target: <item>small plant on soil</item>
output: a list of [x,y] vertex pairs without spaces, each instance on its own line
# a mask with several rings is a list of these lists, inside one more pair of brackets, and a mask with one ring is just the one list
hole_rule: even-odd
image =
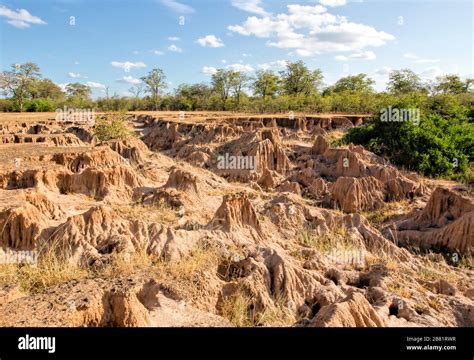
[[101,141],[117,140],[121,140],[126,139],[132,136],[132,132],[129,128],[127,124],[127,113],[122,111],[123,112],[114,112],[108,113],[102,118],[97,120],[95,125],[93,129],[93,135],[97,137]]

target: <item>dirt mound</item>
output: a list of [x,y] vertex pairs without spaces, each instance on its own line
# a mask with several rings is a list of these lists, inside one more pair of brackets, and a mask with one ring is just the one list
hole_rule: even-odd
[[167,188],[173,188],[180,191],[187,193],[194,193],[195,195],[199,195],[199,191],[197,183],[197,177],[193,174],[187,171],[177,168],[171,169],[170,175],[167,182],[164,187]]
[[[171,112],[158,117],[134,114],[132,126],[144,137],[96,144],[87,127],[67,128],[54,123],[36,127],[19,125],[1,134],[14,142],[1,146],[0,169],[0,259],[10,251],[37,250],[38,265],[7,272],[15,284],[22,284],[24,292],[14,291],[15,286],[0,289],[0,324],[19,326],[228,326],[232,324],[258,326],[468,326],[474,323],[471,274],[468,255],[455,267],[439,253],[410,252],[412,245],[467,255],[472,247],[474,206],[471,198],[451,190],[437,189],[428,201],[431,184],[397,168],[360,146],[332,146],[341,134],[332,130],[353,127],[363,121],[360,116],[251,116],[212,114],[210,122],[201,114],[186,114],[184,120]],[[38,290],[49,270],[42,261],[55,255],[87,280],[70,281],[68,268],[55,270],[49,287]],[[60,138],[64,134],[74,135],[87,146],[48,146],[48,142],[15,143],[15,136],[37,141],[42,137]]]
[[58,164],[66,167],[75,173],[78,173],[89,167],[109,167],[121,165],[126,165],[124,159],[108,147],[100,147],[90,150],[92,151],[77,153],[64,153],[54,154],[52,160]]
[[[3,326],[44,327],[52,326],[59,327],[71,326],[78,327],[184,327],[207,326],[215,327],[232,326],[228,321],[216,315],[195,308],[184,302],[173,299],[163,294],[164,286],[153,280],[147,280],[143,278],[121,278],[112,281],[99,279],[94,280],[74,281],[54,287],[43,294],[27,296],[11,296],[0,310]],[[35,310],[30,314],[30,308]]]
[[266,170],[273,171],[279,174],[286,174],[290,167],[290,162],[288,158],[277,129],[263,129],[246,133],[240,137],[223,145],[216,150],[220,154],[217,162],[212,168],[215,173],[232,181],[238,181],[245,182],[252,181],[265,182],[262,178],[269,176]]
[[242,230],[243,228],[254,230],[260,235],[262,234],[262,228],[256,212],[246,193],[238,193],[224,196],[221,206],[218,209],[209,225],[212,228],[220,229],[229,232]]
[[33,205],[27,203],[22,206],[8,209],[0,212],[0,226],[1,232],[0,245],[4,247],[16,250],[32,250],[36,248],[37,242],[48,219]]
[[74,193],[84,194],[98,200],[119,201],[124,198],[132,198],[135,188],[145,185],[143,181],[131,168],[124,166],[116,166],[108,168],[101,168],[89,167],[80,173],[71,173],[63,172],[59,173],[56,179],[50,177],[46,179],[45,183],[46,187],[50,186],[58,190],[61,194]]
[[361,293],[354,292],[345,299],[340,302],[322,307],[315,318],[311,322],[311,326],[320,327],[381,327],[385,326],[384,322]]
[[316,155],[323,155],[329,147],[329,145],[328,143],[323,136],[319,135],[316,138],[316,139],[312,148],[312,153]]
[[339,177],[333,185],[331,193],[332,199],[335,203],[335,207],[340,209],[345,212],[352,213],[363,211],[370,211],[378,209],[382,207],[384,203],[384,188],[382,183],[373,177],[356,178],[352,177]]
[[36,190],[36,189],[32,191],[28,189],[29,190],[22,191],[19,197],[20,198],[35,206],[41,213],[45,215],[49,218],[55,220],[60,219],[66,215],[66,210],[59,204],[52,198],[46,194]]
[[443,188],[437,188],[433,193],[425,207],[422,211],[410,218],[395,225],[395,229],[391,226],[384,230],[385,236],[392,238],[396,241],[405,246],[413,246],[425,249],[433,248],[437,249],[441,248],[462,254],[474,254],[474,204],[473,200],[451,190]]
[[109,146],[113,150],[118,153],[124,158],[128,160],[132,164],[140,164],[144,162],[147,155],[149,151],[146,145],[142,141],[135,138],[130,138],[123,140],[115,140],[109,141],[103,144]]

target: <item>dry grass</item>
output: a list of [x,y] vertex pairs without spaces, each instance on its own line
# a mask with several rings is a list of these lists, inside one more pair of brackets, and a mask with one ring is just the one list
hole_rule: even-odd
[[0,266],[0,286],[11,284],[18,284],[24,292],[30,294],[42,292],[52,286],[70,281],[84,278],[88,276],[88,271],[80,268],[67,262],[61,260],[50,254],[48,254],[40,259],[37,264],[9,264]]
[[366,271],[371,269],[373,265],[382,265],[389,271],[393,273],[394,272],[398,271],[400,269],[399,262],[386,254],[382,254],[376,255],[370,253],[366,255],[365,260],[365,267]]
[[410,206],[408,200],[403,200],[403,201],[387,203],[380,209],[370,212],[363,212],[362,214],[374,227],[379,228],[388,220],[397,216],[405,215],[410,212]]
[[145,248],[141,248],[132,253],[127,253],[123,254],[117,253],[112,253],[109,258],[107,264],[103,267],[97,270],[96,274],[101,277],[108,278],[113,278],[119,276],[126,276],[141,272],[142,271],[147,271],[153,268],[153,258],[149,255],[147,253]]
[[254,318],[253,312],[248,310],[252,304],[252,299],[246,295],[242,293],[237,293],[239,294],[226,298],[223,302],[221,310],[221,316],[227,319],[234,325],[238,327],[250,327],[254,325],[253,317]]
[[161,259],[155,264],[158,274],[162,277],[177,280],[192,281],[202,273],[210,270],[215,271],[217,268],[219,258],[216,250],[211,247],[198,246],[188,255],[177,261],[168,261]]
[[433,296],[429,298],[427,304],[428,302],[429,307],[430,307],[437,311],[441,311],[443,307],[440,297],[436,296]]
[[[313,249],[326,256],[331,261],[342,266],[348,270],[364,268],[364,266],[366,255],[368,254],[364,246],[359,243],[347,230],[345,227],[338,227],[325,234],[319,235],[313,230],[307,229],[301,232],[298,238],[299,245]],[[304,259],[304,256],[293,253],[297,259]]]
[[403,298],[410,299],[413,295],[413,290],[404,284],[398,281],[391,281],[387,286],[387,290],[391,293],[395,294]]
[[339,227],[325,234],[319,235],[312,229],[306,229],[301,232],[298,238],[299,244],[305,247],[309,247],[320,251],[321,252],[325,252],[330,251],[336,248],[339,249],[341,248],[346,249],[355,249],[353,242],[351,240],[346,228],[342,227]]
[[224,300],[221,309],[221,316],[227,319],[234,325],[238,327],[272,326],[289,326],[295,323],[296,320],[294,316],[283,310],[284,308],[283,301],[276,301],[274,306],[265,308],[261,311],[255,311],[255,300],[242,289],[238,289],[235,294],[225,299]]
[[137,219],[141,219],[150,223],[161,223],[169,226],[176,225],[177,219],[177,214],[175,210],[164,201],[160,201],[151,206],[146,206],[142,204],[118,205],[114,209],[117,213],[127,219],[132,221]]

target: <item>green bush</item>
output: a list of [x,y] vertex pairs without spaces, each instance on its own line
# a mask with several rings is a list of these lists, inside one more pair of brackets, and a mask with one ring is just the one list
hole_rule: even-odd
[[373,122],[362,127],[351,129],[344,138],[345,143],[362,144],[375,153],[389,157],[393,163],[421,173],[427,176],[438,177],[457,177],[466,173],[470,162],[474,161],[474,125],[462,116],[449,119],[445,119],[439,114],[430,114],[425,117],[421,116],[419,127],[410,122],[383,122],[378,118]]
[[107,114],[102,118],[98,119],[95,124],[93,130],[93,135],[97,137],[100,141],[117,140],[122,140],[133,136],[133,134],[129,128],[127,124],[127,119],[128,115],[124,112],[113,112]]
[[12,112],[16,110],[14,101],[10,99],[0,99],[0,112]]
[[53,104],[47,100],[45,99],[36,99],[26,104],[26,111],[29,112],[48,112],[53,111]]

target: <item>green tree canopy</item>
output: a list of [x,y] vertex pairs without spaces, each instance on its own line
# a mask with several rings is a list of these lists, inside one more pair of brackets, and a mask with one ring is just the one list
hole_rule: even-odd
[[86,85],[79,83],[75,82],[77,83],[73,83],[67,84],[66,88],[66,92],[70,100],[71,99],[76,99],[80,101],[89,100],[92,92],[90,87]]
[[166,77],[162,69],[155,68],[149,72],[146,76],[140,78],[146,85],[147,91],[151,96],[155,105],[155,109],[158,109],[158,101],[161,90],[165,89],[167,87],[166,82]]
[[232,71],[233,70],[218,69],[212,76],[211,82],[213,91],[218,94],[220,98],[222,106],[222,110],[226,110],[227,101],[230,95],[231,90],[235,85],[235,80],[236,72]]
[[292,95],[304,95],[308,96],[318,92],[322,84],[323,76],[321,70],[318,69],[311,71],[301,60],[293,63],[288,62],[285,70],[281,72],[282,83],[285,94]]
[[328,89],[330,93],[331,92],[339,93],[344,92],[368,92],[373,91],[373,86],[375,82],[365,74],[361,73],[357,75],[351,75],[344,77],[340,79],[332,86]]
[[252,85],[253,92],[255,96],[258,96],[264,99],[268,96],[271,97],[275,96],[279,89],[280,77],[269,70],[260,70],[256,72],[256,77]]
[[396,70],[390,72],[389,76],[389,80],[387,90],[391,93],[398,96],[409,93],[424,90],[423,85],[419,76],[415,74],[412,70],[406,69]]
[[25,102],[31,95],[31,87],[34,81],[40,77],[40,70],[37,64],[29,62],[24,64],[13,64],[10,71],[3,71],[0,76],[0,87],[7,96],[12,96],[14,100],[17,104],[20,111],[23,111]]
[[446,94],[460,94],[468,91],[471,82],[469,78],[465,83],[459,76],[454,74],[449,74],[447,75],[441,76],[436,79],[436,83],[434,87],[435,91],[439,93]]

